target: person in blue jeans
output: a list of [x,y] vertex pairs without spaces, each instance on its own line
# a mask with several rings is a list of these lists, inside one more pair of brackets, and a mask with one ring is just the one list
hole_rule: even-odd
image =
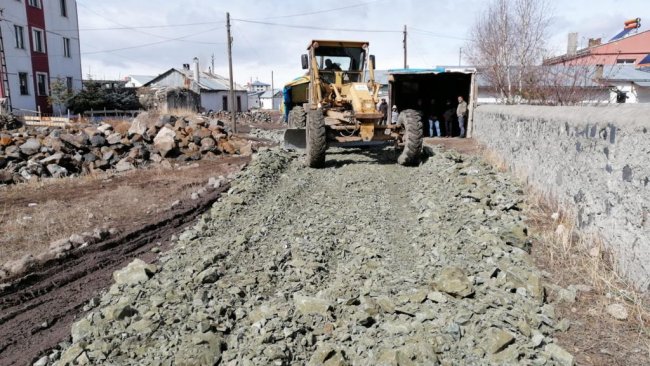
[[[432,113],[429,117],[428,121],[429,129],[429,136],[434,137],[441,137],[440,124],[438,117],[434,114]],[[435,128],[436,133],[434,136],[434,129]]]

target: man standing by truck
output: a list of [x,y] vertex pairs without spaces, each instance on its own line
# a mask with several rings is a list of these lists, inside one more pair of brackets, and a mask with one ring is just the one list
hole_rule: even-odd
[[464,100],[462,96],[458,96],[458,104],[456,112],[459,126],[460,130],[460,136],[458,136],[462,138],[465,137],[465,121],[467,114],[467,104]]
[[381,125],[385,125],[387,121],[388,105],[385,98],[383,98],[382,97],[381,102],[378,107],[378,110],[382,115]]

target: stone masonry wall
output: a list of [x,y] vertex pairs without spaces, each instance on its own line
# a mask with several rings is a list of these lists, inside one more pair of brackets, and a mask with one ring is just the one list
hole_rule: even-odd
[[576,214],[576,221],[581,231],[600,234],[617,260],[619,271],[630,279],[643,291],[650,289],[650,140],[650,105],[622,105],[602,107],[559,107],[486,105],[477,107],[475,114],[475,136],[480,142],[500,154],[506,160],[513,171],[524,174],[530,184],[573,208]]

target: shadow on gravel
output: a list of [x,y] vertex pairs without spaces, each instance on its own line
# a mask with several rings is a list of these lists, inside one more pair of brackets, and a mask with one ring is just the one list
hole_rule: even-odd
[[[330,167],[339,168],[347,165],[360,164],[383,165],[397,165],[397,160],[401,151],[385,147],[372,147],[368,148],[353,148],[339,149],[327,152],[327,156],[334,159],[327,159],[324,166],[326,168]],[[425,164],[434,153],[432,148],[428,146],[424,146],[420,160],[420,164]],[[351,155],[362,155],[369,158],[367,160],[362,160],[346,158]]]
[[[390,148],[380,147],[371,147],[369,148],[353,148],[339,149],[332,151],[328,151],[326,156],[331,158],[326,160],[324,167],[330,167],[339,168],[346,165],[361,164],[390,165],[397,165],[398,151]],[[350,158],[347,157],[352,155],[361,155],[367,157],[369,160],[362,159],[362,160]]]

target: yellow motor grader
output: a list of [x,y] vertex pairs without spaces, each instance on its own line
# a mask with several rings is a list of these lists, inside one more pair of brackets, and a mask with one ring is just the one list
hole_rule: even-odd
[[378,95],[380,84],[376,82],[374,77],[375,57],[368,54],[369,46],[366,42],[325,40],[313,40],[308,47],[308,53],[301,56],[302,68],[308,70],[308,74],[291,82],[285,86],[285,108],[290,108],[288,120],[289,128],[285,133],[285,146],[306,149],[306,164],[311,167],[320,167],[324,164],[326,151],[329,146],[352,147],[391,144],[404,148],[398,158],[398,163],[405,165],[418,164],[422,149],[422,124],[420,114],[413,110],[405,110],[400,113],[398,120],[388,125],[382,124],[382,113],[377,111]]

